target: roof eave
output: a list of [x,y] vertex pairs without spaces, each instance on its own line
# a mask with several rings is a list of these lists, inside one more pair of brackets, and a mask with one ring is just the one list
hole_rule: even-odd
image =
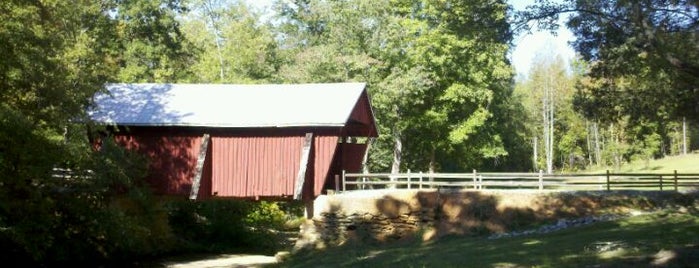
[[345,124],[329,123],[318,123],[304,124],[262,125],[238,125],[216,124],[200,124],[166,123],[162,123],[156,124],[150,123],[146,124],[142,123],[137,123],[123,122],[119,123],[109,122],[95,122],[100,125],[117,126],[126,126],[149,127],[192,127],[215,128],[228,128],[232,129],[237,128],[288,128],[321,127],[334,127],[341,128],[345,126]]

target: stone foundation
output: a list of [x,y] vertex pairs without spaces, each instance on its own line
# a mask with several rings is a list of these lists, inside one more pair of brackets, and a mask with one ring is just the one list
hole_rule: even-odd
[[[625,213],[630,207],[648,209],[661,205],[667,200],[673,200],[686,195],[670,192],[639,192],[635,191],[591,192],[545,192],[525,190],[490,191],[398,190],[376,190],[351,192],[334,195],[319,196],[314,202],[313,217],[302,225],[299,239],[294,249],[315,248],[340,245],[350,242],[371,243],[406,240],[430,240],[446,235],[473,235],[501,233],[542,224],[554,222],[558,219],[582,217],[604,213]],[[696,203],[695,198],[691,197],[688,202]]]

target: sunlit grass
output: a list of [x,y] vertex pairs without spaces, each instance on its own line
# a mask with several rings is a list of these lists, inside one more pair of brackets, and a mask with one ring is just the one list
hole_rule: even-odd
[[630,173],[637,173],[641,172],[646,173],[671,173],[676,170],[680,173],[699,173],[699,152],[695,152],[686,155],[670,156],[660,159],[651,160],[647,162],[644,160],[637,160],[621,165],[618,170],[613,167],[593,167],[585,171],[585,173],[604,173],[607,169],[613,172]]
[[571,228],[558,232],[521,237],[490,240],[485,238],[445,237],[433,242],[416,242],[398,245],[353,245],[296,255],[281,266],[293,267],[330,267],[341,266],[364,267],[537,267],[576,267],[602,264],[606,267],[618,267],[647,266],[659,251],[690,248],[689,259],[699,253],[696,249],[699,244],[699,214],[695,211],[687,213],[657,213],[640,215],[616,221],[599,223],[582,227]]

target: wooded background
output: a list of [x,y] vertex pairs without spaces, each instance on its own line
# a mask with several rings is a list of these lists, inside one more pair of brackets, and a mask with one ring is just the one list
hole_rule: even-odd
[[[81,248],[109,252],[115,248],[99,248],[111,234],[102,232],[105,220],[112,219],[115,227],[127,220],[139,227],[139,218],[130,218],[116,212],[81,217],[86,211],[100,211],[118,194],[129,193],[135,198],[145,195],[139,179],[144,173],[142,160],[105,142],[100,151],[93,150],[88,139],[101,127],[92,125],[85,115],[94,95],[108,82],[203,83],[297,83],[363,81],[368,85],[381,135],[372,144],[367,166],[370,171],[517,171],[572,171],[595,165],[617,166],[625,162],[687,153],[698,148],[699,134],[699,2],[687,0],[607,1],[564,1],[553,3],[543,0],[521,12],[514,12],[505,0],[450,1],[446,0],[399,1],[395,0],[308,0],[276,1],[271,14],[263,14],[236,0],[103,0],[99,1],[9,0],[0,2],[0,172],[0,243],[42,260],[57,241],[81,241]],[[580,56],[568,67],[551,51],[541,51],[526,79],[516,81],[508,56],[513,36],[535,26],[548,29],[568,26],[577,38],[573,45]],[[55,167],[77,170],[93,170],[92,181],[70,182],[81,187],[82,195],[60,195],[67,182],[50,178]],[[565,25],[557,25],[558,16],[570,14]]]

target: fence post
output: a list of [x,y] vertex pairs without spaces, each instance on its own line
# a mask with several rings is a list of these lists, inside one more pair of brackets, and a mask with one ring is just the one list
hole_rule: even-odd
[[342,173],[342,191],[345,192],[346,190],[346,172],[343,168]]
[[674,170],[674,189],[677,193],[678,189],[678,177],[677,170]]
[[543,190],[543,170],[539,170],[539,189],[540,191]]
[[420,177],[419,178],[419,189],[422,189],[423,187],[423,172],[421,171],[419,172],[420,176],[419,174]]
[[339,186],[340,188],[339,181],[339,176],[340,176],[339,174],[335,174],[334,178],[335,180],[335,192],[339,192]]
[[483,189],[482,180],[482,174],[479,174],[478,177],[478,189],[481,190]]
[[607,191],[610,191],[610,174],[609,170],[606,170],[606,183]]
[[477,189],[477,173],[476,169],[473,169],[473,184],[474,190]]
[[663,191],[663,177],[661,174],[659,177],[659,185],[660,191]]
[[409,168],[407,171],[407,188],[410,189],[411,189],[411,171]]
[[[367,177],[362,177],[362,181],[361,188],[363,190],[367,188],[366,181],[367,183]],[[363,170],[363,174],[368,174],[368,168]]]

